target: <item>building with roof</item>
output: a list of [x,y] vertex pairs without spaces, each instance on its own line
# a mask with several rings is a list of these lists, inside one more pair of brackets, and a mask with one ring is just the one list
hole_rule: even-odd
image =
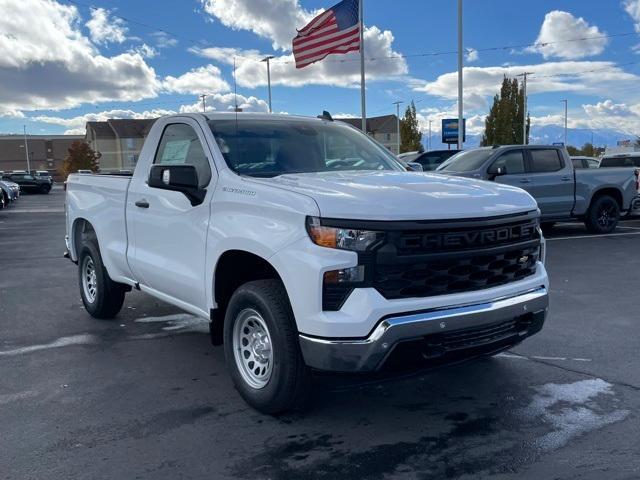
[[24,135],[14,134],[16,135],[0,135],[0,171],[27,170],[27,148],[29,159],[29,166],[31,171],[40,170],[47,170],[58,180],[62,168],[62,164],[72,143],[76,141],[83,141],[84,137],[77,135],[26,135],[26,143]]
[[[395,115],[383,115],[385,116],[371,117],[366,119],[367,134],[383,145],[393,153],[398,155],[398,144],[397,125],[398,117]],[[338,120],[349,124],[359,129],[362,127],[362,118],[335,118]]]
[[145,139],[156,119],[110,119],[103,122],[87,122],[86,127],[85,141],[100,155],[100,170],[109,170],[132,169],[136,164]]

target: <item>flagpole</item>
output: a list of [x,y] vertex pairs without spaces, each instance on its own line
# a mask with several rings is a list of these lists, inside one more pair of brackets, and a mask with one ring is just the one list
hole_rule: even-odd
[[362,125],[362,131],[367,135],[366,120],[366,108],[365,85],[365,67],[364,44],[364,36],[363,13],[363,6],[364,0],[359,0],[359,7],[360,39],[360,55],[361,77],[361,103]]

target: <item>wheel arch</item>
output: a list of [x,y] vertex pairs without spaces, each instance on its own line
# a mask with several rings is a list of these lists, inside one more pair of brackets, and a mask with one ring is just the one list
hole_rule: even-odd
[[624,209],[623,204],[623,194],[618,188],[614,187],[604,187],[595,191],[592,195],[589,204],[589,209],[594,204],[595,200],[605,195],[610,196],[615,199],[621,211]]
[[274,278],[280,281],[290,302],[286,286],[282,277],[273,264],[263,257],[250,251],[238,249],[231,249],[223,252],[218,259],[214,267],[212,292],[215,306],[210,313],[212,342],[216,345],[222,344],[222,328],[227,305],[232,295],[239,286],[250,281]]
[[99,248],[98,238],[95,229],[89,220],[79,217],[74,220],[72,228],[72,252],[75,259],[77,262],[80,253],[79,248],[84,238],[90,237],[94,239]]

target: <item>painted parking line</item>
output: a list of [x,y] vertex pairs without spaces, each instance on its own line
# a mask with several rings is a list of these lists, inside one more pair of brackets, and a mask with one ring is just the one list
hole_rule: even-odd
[[586,362],[591,362],[592,360],[588,358],[558,357],[554,356],[524,355],[505,352],[503,352],[496,355],[495,358],[500,358],[522,360],[532,360],[555,361],[563,361]]
[[546,238],[547,241],[568,240],[577,239],[600,238],[605,238],[621,236],[633,236],[640,235],[640,231],[636,232],[615,233],[599,235],[582,235],[562,237],[552,237]]

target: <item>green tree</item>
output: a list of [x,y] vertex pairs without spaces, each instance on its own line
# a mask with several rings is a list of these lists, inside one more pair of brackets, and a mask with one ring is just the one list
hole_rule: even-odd
[[63,163],[62,170],[65,178],[70,174],[82,169],[90,170],[96,172],[99,168],[98,163],[99,155],[94,152],[86,142],[78,141],[74,141],[68,150],[68,153]]
[[[490,111],[485,121],[485,130],[480,144],[484,146],[498,145],[521,144],[523,137],[523,128],[525,128],[523,120],[524,100],[524,94],[523,90],[520,86],[517,79],[509,79],[505,76],[503,80],[499,94],[495,95]],[[527,114],[526,128],[527,142],[528,143],[530,128],[530,119]]]
[[578,156],[582,155],[581,150],[571,145],[567,145],[566,148],[567,151],[570,156]]
[[424,148],[422,144],[422,134],[419,129],[416,108],[413,100],[406,110],[404,116],[400,121],[400,132],[401,138],[400,149],[400,153],[415,151],[423,152]]

